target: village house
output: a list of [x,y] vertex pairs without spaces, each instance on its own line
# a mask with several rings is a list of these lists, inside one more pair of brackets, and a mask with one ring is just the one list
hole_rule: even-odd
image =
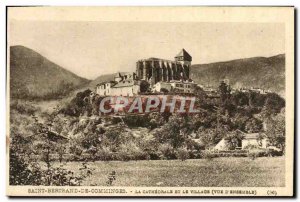
[[229,150],[229,147],[227,139],[226,141],[225,138],[223,138],[216,144],[218,145],[215,145],[213,149],[216,150],[221,151],[225,150]]
[[242,149],[248,148],[246,147],[251,145],[254,146],[256,146],[262,148],[267,148],[268,146],[268,139],[262,135],[263,137],[258,133],[247,133],[249,134],[245,134],[242,140]]
[[118,72],[114,78],[114,81],[105,82],[101,83],[96,86],[96,93],[101,96],[131,96],[138,95],[140,91],[140,87],[137,79],[135,73],[122,73],[124,74],[119,73]]
[[192,81],[178,81],[172,80],[174,81],[166,82],[159,82],[154,85],[152,89],[152,92],[162,92],[163,90],[164,89],[168,91],[168,92],[173,91],[185,93],[193,93],[196,86],[196,84]]
[[272,91],[263,89],[261,88],[255,87],[247,88],[246,87],[238,89],[238,91],[245,93],[253,92],[261,94],[265,94],[272,93]]
[[271,93],[271,91],[259,88],[255,87],[251,87],[250,90],[251,92],[255,92],[260,94],[264,94]]
[[[264,134],[254,133],[243,133],[243,137],[241,141],[238,141],[238,144],[236,145],[236,149],[247,149],[247,147],[252,146],[261,148],[265,148],[264,149],[268,147],[268,139]],[[230,149],[230,145],[228,140],[225,139],[227,138],[222,138],[218,143],[218,144],[214,146],[214,150],[218,150],[220,151],[225,150],[229,150]]]

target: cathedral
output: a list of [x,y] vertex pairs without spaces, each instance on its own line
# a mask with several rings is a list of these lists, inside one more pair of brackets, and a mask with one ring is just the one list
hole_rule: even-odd
[[136,69],[136,73],[119,73],[115,76],[113,81],[105,82],[101,83],[96,86],[96,93],[101,96],[132,96],[137,95],[141,93],[140,84],[141,80],[147,81],[150,85],[150,90],[155,93],[163,91],[162,89],[170,91],[176,89],[181,92],[186,93],[191,93],[193,88],[196,84],[190,79],[190,71],[192,58],[186,50],[182,49],[175,57],[175,61],[165,60],[166,59],[151,58],[137,61]]
[[179,80],[186,81],[190,79],[190,71],[192,58],[189,54],[185,49],[182,49],[175,57],[174,61],[156,58],[151,58],[137,61],[136,66],[136,74],[139,79],[145,80],[149,82],[149,83],[153,85],[160,81],[165,82],[169,82],[173,80]]

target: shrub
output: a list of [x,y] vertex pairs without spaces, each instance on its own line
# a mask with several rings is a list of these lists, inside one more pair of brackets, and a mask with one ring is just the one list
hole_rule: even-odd
[[172,146],[170,144],[166,143],[161,145],[160,145],[158,149],[159,151],[160,153],[161,151],[162,157],[162,158],[167,159],[176,159],[176,155],[174,150]]
[[169,90],[165,88],[161,88],[160,92],[161,92],[165,94],[169,93]]
[[116,179],[116,173],[117,172],[113,171],[108,175],[108,178],[106,184],[106,185],[111,186],[113,185],[113,183]]
[[180,148],[176,150],[176,155],[177,159],[179,159],[183,161],[184,161],[189,158],[189,153],[186,148]]
[[77,146],[73,147],[70,147],[70,152],[76,156],[76,157],[80,157],[83,152],[83,149],[81,147]]
[[282,156],[283,154],[283,152],[281,151],[269,148],[268,148],[266,152],[267,154],[267,156]]
[[18,100],[16,101],[12,101],[10,105],[10,109],[12,110],[16,110],[17,112],[21,114],[25,114],[32,115],[38,111],[40,111],[40,109],[35,106],[34,107],[31,103],[24,101]]
[[201,158],[209,160],[214,160],[212,159],[216,157],[216,155],[214,155],[214,153],[208,150],[205,150],[201,152]]
[[248,151],[246,150],[221,150],[223,151],[212,152],[212,153],[214,156],[215,157],[247,157],[248,155]]
[[115,155],[118,161],[119,160],[124,161],[137,160],[145,160],[150,159],[150,157],[148,153],[144,151],[133,142],[126,142],[126,143],[119,145],[118,149],[117,147],[117,153],[116,151]]
[[199,152],[196,150],[197,151],[193,150],[188,150],[188,155],[190,159],[197,159],[197,156]]
[[126,125],[130,126],[131,127],[148,127],[150,124],[150,120],[149,116],[145,115],[141,116],[142,115],[135,115],[131,114],[133,115],[129,115],[122,118],[122,119]]
[[150,159],[153,160],[158,160],[163,159],[163,155],[160,151],[154,152],[155,151],[150,151],[146,153],[148,154]]
[[253,160],[257,158],[257,157],[268,156],[268,150],[264,149],[251,149],[253,150],[249,150],[248,153],[248,157],[252,159]]
[[106,161],[113,160],[113,155],[111,151],[109,150],[110,149],[105,147],[97,151],[97,153],[95,155],[95,159],[97,160]]
[[244,150],[250,150],[259,149],[259,146],[250,144],[248,146],[247,144],[244,148]]
[[129,161],[133,159],[133,155],[132,157],[127,151],[122,151],[118,152],[117,156],[117,160],[124,161]]
[[41,180],[42,185],[53,186],[80,186],[83,180],[88,177],[92,175],[92,173],[93,169],[89,168],[86,162],[83,162],[80,168],[79,169],[80,171],[78,175],[74,175],[74,173],[73,172],[66,169],[62,168],[62,166],[48,169],[49,170],[42,171],[42,175]]
[[9,181],[10,185],[40,185],[41,181],[41,174],[40,170],[33,166],[30,169],[29,163],[22,157],[17,155],[17,153],[11,149],[10,151],[9,168]]
[[254,160],[258,157],[258,153],[254,151],[249,151],[248,156],[250,159]]

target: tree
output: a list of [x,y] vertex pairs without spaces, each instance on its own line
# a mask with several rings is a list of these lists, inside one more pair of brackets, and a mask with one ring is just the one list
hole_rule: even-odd
[[232,96],[232,100],[235,106],[242,106],[249,105],[249,96],[245,93],[239,91],[235,93]]
[[175,159],[176,157],[174,149],[170,143],[163,143],[165,144],[161,144],[158,149],[161,154],[163,155],[163,158],[168,159]]
[[39,185],[41,181],[41,174],[38,170],[33,167],[30,170],[30,164],[23,154],[24,150],[24,145],[32,144],[31,143],[31,141],[25,138],[20,135],[15,135],[11,138],[10,147],[9,145],[10,150],[9,155],[9,184],[12,185]]
[[183,129],[186,129],[186,122],[182,117],[173,115],[169,119],[169,121],[156,130],[155,129],[154,135],[157,140],[161,143],[169,143],[174,147],[172,148],[177,148],[181,147],[184,143],[186,138],[186,131]]
[[101,135],[101,141],[100,145],[101,147],[106,146],[104,147],[109,147],[112,152],[117,152],[121,144],[129,140],[130,138],[130,134],[125,129],[124,124],[120,123],[119,123],[112,127],[107,129],[103,135]]
[[285,117],[284,110],[282,110],[280,114],[274,116],[274,115],[270,117],[266,120],[267,124],[267,127],[266,134],[268,138],[271,145],[278,147],[284,152],[285,152],[285,132],[286,134],[285,127]]
[[225,140],[227,140],[227,144],[228,144],[230,150],[234,150],[236,147],[240,146],[241,142],[243,138],[243,134],[240,131],[236,130],[237,131],[233,131],[226,135]]
[[64,143],[58,143],[57,145],[57,149],[56,150],[59,156],[59,162],[62,163],[63,157],[63,156],[66,152],[66,147]]
[[47,171],[46,172],[50,174],[48,175],[46,177],[46,185],[51,185],[51,175],[50,175],[51,164],[53,160],[51,156],[51,154],[55,153],[56,149],[56,142],[53,142],[51,139],[51,133],[48,128],[44,127],[40,132],[39,136],[41,141],[38,141],[36,145],[35,143],[35,150],[39,151],[39,153],[41,156],[41,160],[46,163],[47,167]]
[[249,95],[249,106],[252,108],[260,108],[264,106],[266,97],[265,95],[255,92],[249,92],[248,97]]
[[262,126],[262,121],[259,120],[255,118],[251,118],[246,121],[245,130],[250,133],[256,133],[260,131],[261,131],[263,124]]
[[67,105],[58,111],[71,116],[78,116],[86,112],[88,112],[88,114],[91,114],[93,110],[93,107],[91,103],[87,101],[92,91],[89,89],[86,90],[82,92],[78,92],[76,95]]
[[222,104],[223,103],[228,99],[230,98],[231,89],[229,85],[228,85],[223,81],[221,81],[221,82],[218,89],[220,94],[221,100]]
[[89,120],[86,125],[82,126],[85,127],[81,130],[83,130],[83,133],[81,143],[82,147],[86,149],[90,149],[92,147],[98,147],[96,146],[100,143],[99,139],[101,135],[105,132],[103,128],[102,130],[102,127],[97,127],[97,122],[93,120]]
[[140,82],[140,92],[143,93],[150,91],[149,90],[150,85],[149,82],[142,80]]
[[165,94],[169,93],[169,90],[165,88],[161,88],[161,90],[160,91]]
[[275,114],[279,113],[281,109],[285,107],[285,100],[278,95],[274,93],[269,93],[271,94],[267,94],[266,99],[264,105],[264,111],[266,116],[270,116],[271,114]]
[[197,86],[194,88],[194,93],[197,98],[196,101],[198,101],[201,105],[202,101],[203,103],[206,97],[206,93],[205,92],[201,87]]

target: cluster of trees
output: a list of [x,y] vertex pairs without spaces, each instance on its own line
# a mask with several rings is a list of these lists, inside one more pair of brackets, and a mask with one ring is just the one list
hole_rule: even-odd
[[[220,99],[212,101],[199,87],[195,93],[197,100],[196,105],[202,110],[196,114],[171,114],[167,112],[161,113],[156,112],[142,115],[129,115],[119,118],[103,116],[98,116],[98,109],[101,97],[93,95],[92,91],[88,90],[79,93],[69,102],[49,114],[34,106],[23,101],[15,101],[11,102],[10,131],[11,142],[10,151],[10,166],[12,179],[10,179],[13,184],[30,184],[42,177],[53,176],[52,161],[79,160],[117,160],[160,159],[174,159],[199,158],[203,157],[203,150],[215,144],[226,136],[233,148],[242,137],[235,131],[242,131],[246,133],[263,132],[269,137],[271,144],[284,150],[285,146],[285,100],[276,94],[272,93],[266,94],[236,92],[232,93],[230,88],[223,82],[219,88]],[[48,136],[42,135],[47,133],[47,128],[62,136],[70,138],[65,142],[59,142],[55,140],[49,140]],[[47,165],[47,172],[41,172],[29,162],[35,162],[31,157],[37,157]],[[67,170],[54,171],[62,174],[61,178],[71,180]],[[43,183],[54,184],[55,180],[51,178]],[[29,176],[39,176],[33,179]],[[54,153],[57,158],[52,158]]]
[[[201,110],[199,114],[185,114],[155,113],[140,115],[128,115],[118,121],[112,120],[116,126],[109,129],[102,126],[100,128],[99,123],[89,123],[89,128],[84,130],[90,134],[77,136],[83,139],[88,139],[87,142],[95,142],[92,144],[84,144],[84,149],[89,149],[90,147],[99,148],[105,143],[106,147],[112,143],[112,152],[119,152],[116,140],[111,140],[111,137],[115,137],[122,142],[130,141],[138,146],[136,138],[130,138],[130,130],[125,132],[118,129],[117,124],[125,124],[120,129],[129,128],[144,127],[148,129],[145,136],[153,137],[155,143],[151,143],[152,147],[157,144],[158,146],[152,150],[158,150],[159,144],[168,144],[175,150],[179,148],[188,148],[193,149],[201,147],[206,148],[217,143],[224,137],[230,138],[232,136],[236,139],[241,139],[235,132],[237,129],[246,133],[265,132],[267,136],[271,139],[272,144],[284,148],[285,133],[284,129],[285,125],[284,118],[284,114],[285,100],[275,93],[263,94],[252,92],[245,93],[239,91],[232,93],[230,88],[226,83],[222,82],[219,87],[218,92],[221,98],[213,101],[207,96],[201,88],[197,88],[195,94],[198,98],[196,103]],[[78,94],[70,103],[60,110],[60,113],[66,116],[72,116],[78,118],[84,114],[88,116],[93,114],[97,115],[97,108],[102,98],[95,96],[90,97],[91,91],[87,90]],[[190,146],[191,139],[199,139],[200,145]],[[126,138],[122,138],[123,134],[127,134]],[[104,117],[98,119],[104,121]],[[99,142],[99,136],[102,142]]]

